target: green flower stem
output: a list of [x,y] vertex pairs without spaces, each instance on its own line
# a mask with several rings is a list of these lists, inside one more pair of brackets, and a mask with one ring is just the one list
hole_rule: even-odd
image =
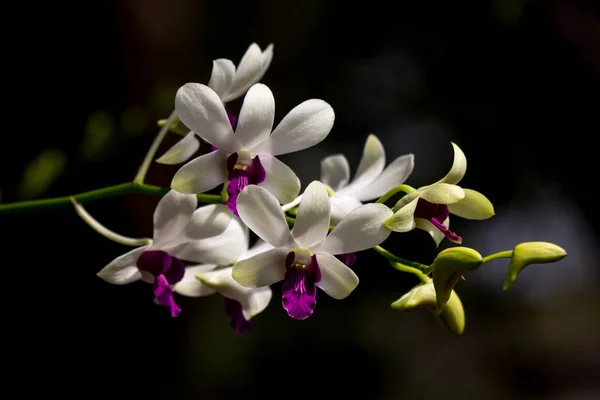
[[430,278],[418,269],[404,265],[404,264],[397,262],[391,262],[390,260],[390,264],[399,271],[411,273],[417,276],[423,283],[427,283],[431,281],[431,278]]
[[391,253],[387,250],[380,246],[374,246],[373,249],[391,262],[396,263],[400,263],[408,268],[412,267],[413,269],[417,270],[422,273],[422,272],[426,272],[429,270],[429,266],[416,262],[404,259],[397,256]]
[[164,125],[161,129],[151,145],[136,175],[133,182],[139,184],[143,184],[146,175],[152,161],[158,149],[164,138],[169,131],[170,126],[177,116],[175,110],[173,110]]
[[[129,182],[120,184],[73,195],[47,199],[34,200],[4,204],[0,204],[0,214],[6,214],[46,209],[63,206],[70,205],[72,198],[79,203],[83,203],[95,200],[121,195],[133,193],[140,193],[158,195],[162,196],[171,189],[140,183]],[[199,202],[204,203],[222,203],[220,195],[200,194],[197,197]]]
[[400,192],[403,192],[407,194],[414,191],[415,189],[408,185],[401,184],[401,185],[396,186],[390,190],[377,200],[376,203],[383,203],[393,196],[394,195]]
[[485,263],[496,259],[503,258],[510,258],[514,255],[512,250],[508,250],[489,255],[483,258],[482,262]]

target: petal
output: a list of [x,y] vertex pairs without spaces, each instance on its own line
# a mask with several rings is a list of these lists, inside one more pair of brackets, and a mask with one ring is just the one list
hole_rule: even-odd
[[184,232],[188,239],[193,240],[203,239],[219,235],[225,231],[228,227],[233,218],[233,215],[225,205],[219,204],[210,204],[199,208],[194,211],[189,222],[185,227]]
[[181,121],[204,140],[220,149],[230,152],[238,151],[239,147],[233,135],[233,130],[222,101],[217,94],[210,87],[196,83],[187,83],[180,88],[177,92],[175,100],[175,109]]
[[259,254],[268,250],[273,249],[273,246],[266,242],[261,239],[258,239],[254,245],[240,256],[239,260],[241,260],[249,258],[255,255]]
[[197,274],[215,269],[217,266],[214,264],[203,264],[198,266],[187,267],[185,270],[184,276],[181,281],[174,286],[173,290],[182,295],[192,297],[201,297],[214,294],[215,290],[195,278]]
[[421,191],[420,192],[420,197],[427,201],[431,203],[438,204],[449,204],[456,203],[460,201],[465,198],[465,193],[463,189],[459,186],[451,184],[443,183],[437,183]]
[[243,56],[237,68],[231,89],[227,95],[223,97],[223,102],[229,102],[242,96],[248,89],[250,87],[260,79],[262,71],[262,54],[260,48],[256,43],[252,43]]
[[325,186],[320,181],[314,181],[309,184],[304,193],[296,215],[296,221],[292,230],[292,235],[297,242],[302,247],[307,248],[323,240],[327,235],[330,224],[330,200]]
[[301,184],[299,179],[291,168],[276,158],[268,154],[262,153],[260,156],[261,163],[266,172],[266,177],[264,181],[259,184],[259,186],[263,187],[276,197],[281,204],[290,203],[297,197],[300,191]]
[[266,49],[262,52],[261,56],[261,60],[262,64],[261,72],[257,78],[258,82],[264,75],[268,69],[272,61],[273,55],[273,44],[269,44]]
[[349,295],[357,286],[359,282],[358,276],[347,266],[335,257],[329,254],[318,253],[317,257],[322,277],[320,281],[315,285],[324,291],[330,296],[336,299],[343,299]]
[[153,216],[154,230],[154,247],[159,247],[177,239],[179,235],[190,221],[197,206],[197,199],[195,195],[191,194],[186,194],[171,190],[161,198],[156,208]]
[[113,284],[124,285],[139,280],[141,277],[141,273],[136,266],[137,260],[142,253],[150,247],[148,245],[143,247],[137,248],[127,253],[116,258],[101,270],[97,275],[105,281]]
[[227,180],[226,161],[226,154],[218,150],[203,155],[194,159],[183,166],[176,172],[172,180],[171,185],[171,189],[184,193],[203,193],[210,190],[223,183]]
[[227,94],[232,86],[235,74],[235,66],[231,60],[227,59],[217,59],[213,61],[213,67],[208,85],[220,98]]
[[285,261],[288,251],[280,249],[272,249],[236,263],[233,267],[232,276],[237,282],[244,286],[257,288],[270,285],[283,280],[285,273]]
[[[433,239],[437,248],[446,236],[429,221],[425,219],[419,218],[415,218],[416,228],[423,230],[429,233]],[[450,221],[448,217],[443,224],[447,228],[449,229]]]
[[347,185],[350,177],[350,169],[348,161],[344,155],[338,154],[340,155],[335,155],[329,156],[323,159],[320,164],[321,168],[321,175],[320,182],[329,186],[335,191],[337,191]]
[[319,253],[329,253],[334,255],[355,252],[370,248],[380,244],[388,237],[391,231],[382,225],[384,222],[393,215],[393,211],[383,204],[375,203],[370,203],[362,206],[354,210],[343,219],[326,238],[322,246],[318,249]]
[[419,196],[412,196],[415,198],[413,200],[404,205],[397,211],[393,214],[394,215],[383,223],[389,229],[396,232],[408,232],[416,227],[414,215],[419,200]]
[[352,194],[360,192],[371,184],[383,171],[385,164],[385,152],[383,146],[376,136],[372,134],[368,136],[368,137],[363,150],[362,156],[353,181],[338,193],[341,194]]
[[491,202],[482,194],[474,190],[468,189],[463,189],[465,193],[465,198],[457,203],[451,204],[448,206],[451,213],[463,218],[473,220],[482,220],[487,219],[495,215],[494,208]]
[[291,234],[284,214],[276,198],[265,189],[255,185],[248,185],[240,194],[237,201],[237,208],[241,219],[254,233],[262,239],[275,247],[281,247],[292,248],[297,247]]
[[187,242],[169,250],[171,254],[181,259],[199,263],[205,263],[216,264],[222,266],[230,265],[237,261],[246,252],[248,245],[249,234],[248,230],[242,222],[238,219],[234,218],[226,229],[222,234],[204,239]]
[[359,200],[352,196],[348,196],[344,195],[341,196],[337,194],[330,198],[331,204],[331,224],[335,226],[347,215],[354,210],[362,205],[362,204]]
[[270,89],[266,86],[262,84],[255,84],[250,89],[246,95],[239,116],[235,133],[235,137],[242,148],[248,149],[264,141],[269,137],[273,125],[275,109],[275,104],[273,95]]
[[252,288],[243,286],[233,279],[232,274],[232,267],[201,273],[197,275],[197,279],[201,280],[204,284],[209,286],[226,297],[236,300],[241,304],[245,320],[249,320],[254,316],[258,314],[264,310],[270,302],[272,294],[270,287]]
[[173,165],[182,163],[188,160],[200,147],[200,143],[194,132],[189,132],[184,138],[179,141],[168,150],[159,158],[155,161],[162,164]]
[[361,191],[356,194],[359,200],[366,201],[380,197],[396,186],[403,184],[412,172],[414,167],[414,154],[408,154],[399,157],[386,167],[382,173],[372,182]]
[[466,172],[467,164],[466,157],[462,150],[454,143],[451,143],[453,147],[454,151],[454,157],[453,164],[450,170],[444,178],[437,182],[438,183],[456,184],[460,182],[464,176]]
[[254,150],[258,153],[268,153],[274,155],[279,155],[299,151],[314,146],[323,140],[329,133],[333,125],[335,116],[334,112],[331,106],[323,100],[315,99],[310,99],[297,106],[287,114],[275,129],[269,138]]

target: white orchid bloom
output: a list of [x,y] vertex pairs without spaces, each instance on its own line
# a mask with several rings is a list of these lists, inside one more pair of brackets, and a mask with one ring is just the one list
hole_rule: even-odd
[[283,212],[276,198],[265,189],[255,185],[248,186],[241,193],[238,200],[238,208],[241,219],[250,229],[266,242],[273,246],[272,249],[238,262],[233,267],[232,277],[241,284],[248,287],[264,287],[284,279],[282,302],[289,316],[296,319],[304,319],[311,315],[316,304],[316,286],[335,299],[342,299],[348,296],[358,284],[358,278],[352,270],[334,256],[336,255],[356,252],[378,245],[388,237],[391,231],[381,224],[394,213],[383,204],[366,204],[356,209],[345,217],[328,236],[330,221],[330,200],[325,186],[320,181],[314,181],[306,189],[299,207],[295,224],[290,232]]
[[382,144],[376,136],[372,134],[367,138],[359,165],[353,179],[350,183],[350,169],[348,161],[344,155],[339,154],[328,156],[321,161],[321,182],[330,187],[331,207],[331,224],[335,225],[350,212],[362,205],[363,202],[375,199],[380,197],[394,187],[403,183],[410,175],[414,167],[414,154],[408,154],[398,157],[386,167],[385,151]]
[[[216,92],[223,104],[234,100],[244,95],[251,86],[261,80],[271,63],[273,56],[273,44],[269,44],[263,52],[256,43],[252,43],[243,56],[237,68],[231,60],[225,58],[213,60],[213,66],[208,86]],[[160,163],[172,165],[182,163],[190,159],[200,147],[200,142],[193,131],[189,131],[185,136],[155,161]],[[232,126],[236,126],[236,117],[227,109]]]
[[235,251],[236,259],[230,262],[231,254],[225,263],[208,263],[187,267],[182,279],[172,289],[179,294],[190,297],[201,297],[219,293],[224,296],[226,313],[230,317],[232,329],[239,333],[247,333],[255,323],[251,319],[264,310],[269,303],[272,295],[271,287],[249,288],[241,285],[232,278],[232,263],[256,255],[273,247],[262,241],[258,241],[252,248],[248,249],[249,239],[248,228],[236,217],[223,235],[228,234],[224,241],[221,235],[203,240],[213,242],[203,244],[207,248],[218,248],[225,253]]
[[[196,196],[170,191],[160,200],[154,213],[154,235],[151,243],[137,248],[116,258],[99,272],[98,276],[109,283],[122,285],[131,283],[140,279],[153,285],[154,294],[158,303],[170,308],[172,316],[177,316],[181,310],[174,301],[172,294],[172,287],[183,278],[185,269],[183,261],[221,263],[231,263],[237,260],[241,252],[236,253],[231,244],[231,224],[233,217],[230,211],[223,205],[209,205],[196,209],[197,203]],[[211,239],[218,234],[223,248],[218,248]]]
[[471,189],[465,189],[457,185],[462,179],[466,172],[467,162],[464,152],[453,142],[454,158],[452,167],[445,177],[433,184],[421,187],[410,192],[400,199],[393,208],[395,215],[384,224],[389,228],[398,232],[406,232],[416,228],[422,229],[430,234],[438,247],[444,237],[460,245],[463,239],[449,229],[450,222],[449,215],[451,213],[466,219],[483,220],[492,217],[494,213],[493,205],[483,194]]
[[228,195],[227,206],[237,216],[236,203],[238,195],[247,185],[256,184],[263,187],[276,197],[280,203],[288,203],[295,199],[300,190],[300,182],[295,173],[275,156],[303,150],[320,142],[329,134],[334,122],[334,112],[331,106],[322,100],[315,99],[307,100],[291,110],[271,133],[274,120],[275,105],[272,92],[268,87],[260,83],[252,86],[245,97],[235,133],[230,124],[226,113],[216,92],[207,86],[194,83],[188,83],[179,89],[176,96],[175,105],[178,114],[183,122],[206,141],[215,146],[217,150],[194,159],[179,169],[172,180],[171,188],[183,193],[202,193],[212,189],[223,183],[228,182],[227,191]]

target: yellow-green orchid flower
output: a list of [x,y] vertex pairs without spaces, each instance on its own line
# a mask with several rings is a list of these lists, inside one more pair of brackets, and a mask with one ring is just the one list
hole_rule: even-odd
[[393,209],[395,214],[385,222],[385,226],[396,232],[406,232],[416,228],[424,230],[430,234],[438,247],[444,236],[455,243],[462,244],[462,238],[449,229],[449,214],[451,213],[463,218],[475,220],[481,220],[489,218],[494,215],[494,208],[490,201],[482,194],[474,190],[463,188],[457,185],[465,175],[467,164],[466,157],[462,151],[456,144],[452,143],[454,150],[454,160],[451,168],[447,175],[436,183],[415,189],[409,187],[409,192],[397,202]]

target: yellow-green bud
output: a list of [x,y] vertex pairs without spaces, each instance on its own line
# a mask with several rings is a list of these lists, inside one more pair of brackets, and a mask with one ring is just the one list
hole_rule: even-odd
[[471,271],[479,267],[483,261],[481,254],[474,250],[466,247],[453,247],[441,251],[436,258],[431,266],[433,282],[437,296],[437,302],[436,313],[440,314],[458,280],[462,276],[467,272]]
[[[169,128],[169,131],[182,135],[187,135],[190,131],[190,129],[186,126],[183,123],[178,117],[179,116],[175,116],[175,117]],[[162,127],[166,124],[167,120],[168,119],[162,119],[158,121],[157,120],[158,127]]]
[[503,290],[507,290],[512,286],[521,270],[531,264],[540,264],[556,262],[564,258],[567,254],[565,250],[554,244],[546,242],[528,242],[519,244],[514,248],[508,270],[504,280]]
[[392,308],[399,310],[405,310],[417,307],[422,307],[428,309],[435,315],[437,319],[445,325],[449,331],[456,335],[461,335],[465,327],[465,315],[462,303],[457,294],[452,290],[448,300],[443,307],[440,315],[436,315],[435,312],[437,302],[436,298],[436,294],[433,282],[428,282],[416,286],[391,305]]

